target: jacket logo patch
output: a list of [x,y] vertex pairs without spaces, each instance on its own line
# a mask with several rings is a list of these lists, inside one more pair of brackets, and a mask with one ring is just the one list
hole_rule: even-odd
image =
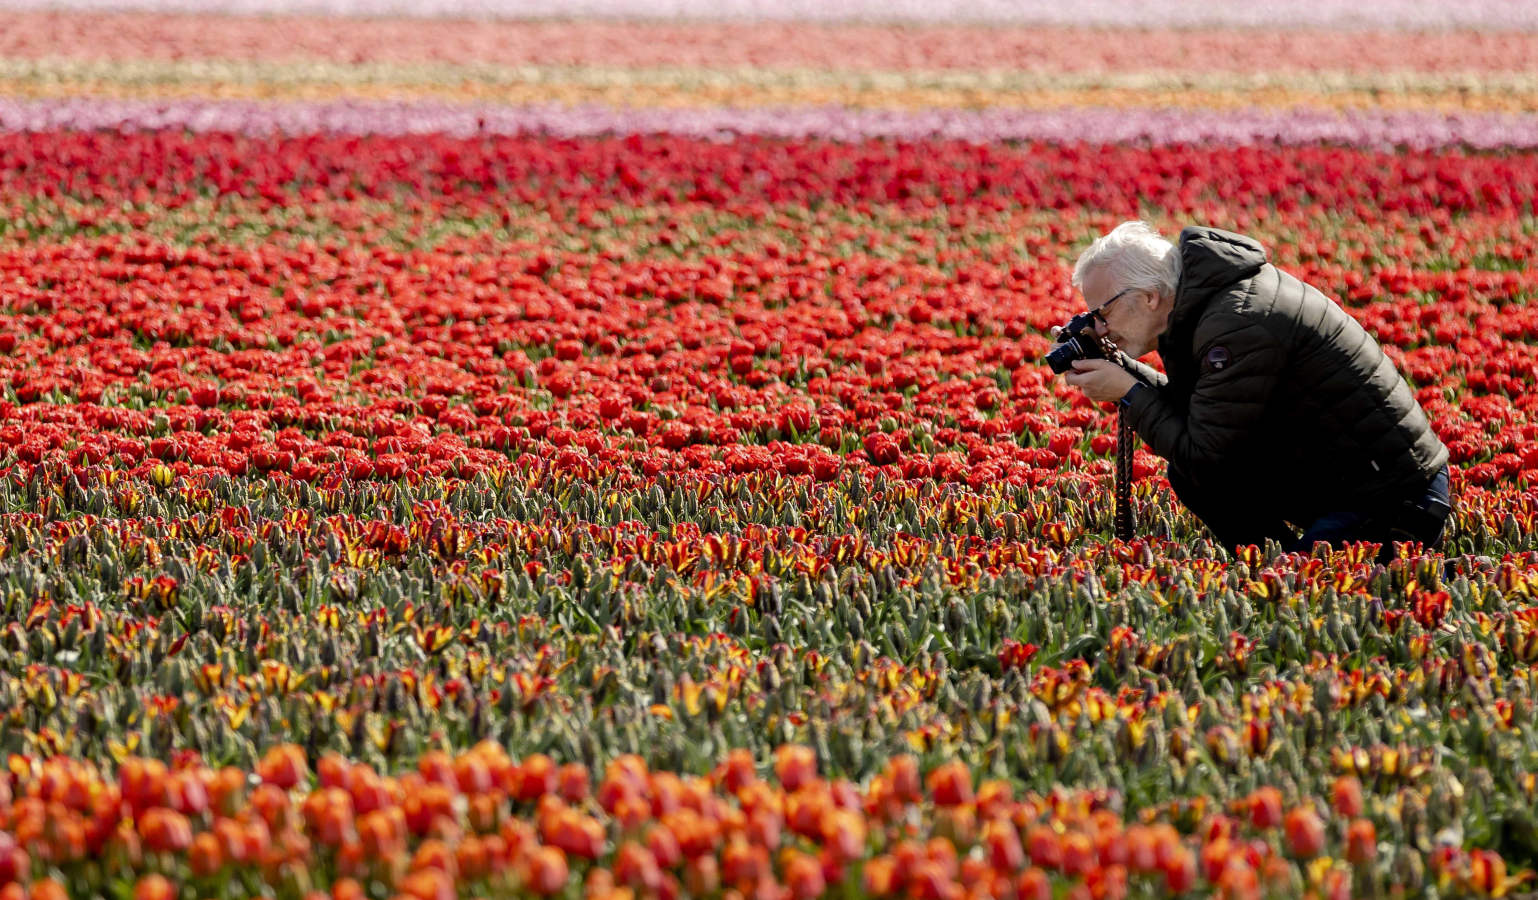
[[1229,352],[1224,346],[1215,346],[1210,349],[1206,355],[1205,360],[1206,367],[1216,371],[1220,371],[1226,368],[1232,359]]

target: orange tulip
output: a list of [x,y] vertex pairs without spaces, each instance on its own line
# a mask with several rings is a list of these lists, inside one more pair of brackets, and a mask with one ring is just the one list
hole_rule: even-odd
[[1302,859],[1310,859],[1318,855],[1323,851],[1326,837],[1325,824],[1311,807],[1303,806],[1289,811],[1284,820],[1284,830],[1287,838],[1289,851],[1293,856]]
[[1271,786],[1264,786],[1253,792],[1247,800],[1252,825],[1259,829],[1273,828],[1282,823],[1282,812],[1283,800],[1279,790]]
[[448,846],[437,840],[429,839],[423,841],[417,848],[408,867],[413,870],[435,869],[454,876],[457,870],[455,854]]
[[1498,853],[1482,849],[1470,850],[1468,865],[1468,883],[1475,891],[1487,896],[1499,896],[1506,890],[1507,868],[1505,861]]
[[137,813],[152,807],[168,805],[169,797],[166,781],[169,776],[166,764],[154,759],[143,759],[134,757],[123,761],[119,769],[119,784],[123,798]]
[[736,748],[728,752],[726,759],[718,765],[712,776],[715,781],[723,786],[727,792],[735,795],[745,786],[757,781],[756,764],[752,752],[742,748]]
[[960,871],[957,880],[960,885],[964,885],[970,888],[989,884],[994,873],[991,867],[991,862],[986,859],[969,854],[960,860]]
[[1344,775],[1336,778],[1332,786],[1332,806],[1337,814],[1346,818],[1354,818],[1362,814],[1364,806],[1361,782],[1353,775]]
[[212,776],[209,786],[210,807],[221,815],[235,815],[241,805],[247,786],[246,774],[239,769],[231,766],[222,768]]
[[466,801],[466,810],[465,817],[466,823],[471,831],[484,834],[495,831],[501,819],[503,797],[499,788],[493,791],[469,796]]
[[1377,842],[1375,826],[1371,820],[1358,818],[1353,820],[1348,827],[1347,834],[1346,858],[1354,864],[1360,865],[1368,863],[1375,859],[1377,854]]
[[1201,848],[1201,864],[1203,877],[1210,882],[1216,883],[1230,859],[1236,857],[1241,851],[1227,837],[1219,837],[1208,842]]
[[616,880],[638,890],[650,892],[657,890],[662,880],[662,872],[655,857],[649,849],[628,840],[619,849],[615,856],[613,870]]
[[1155,842],[1155,855],[1156,865],[1163,870],[1175,857],[1184,846],[1179,833],[1173,826],[1166,822],[1161,822],[1148,827]]
[[1127,850],[1127,864],[1132,872],[1142,874],[1150,873],[1157,868],[1157,842],[1152,829],[1143,825],[1132,825],[1125,831],[1125,842]]
[[338,791],[339,800],[327,806],[320,814],[312,830],[314,837],[325,846],[336,847],[356,839],[356,829],[350,797],[338,789],[331,789]]
[[[672,827],[672,823],[662,823],[649,829],[646,838],[646,845],[662,868],[672,870],[684,856],[682,844]],[[691,848],[699,848],[701,852],[694,854],[694,858],[703,858],[703,853],[708,852],[714,846],[701,846],[702,842],[699,836],[691,835]],[[683,825],[679,820],[684,817],[674,816],[673,821]]]
[[1333,869],[1326,872],[1323,877],[1321,886],[1323,900],[1351,900],[1353,895],[1351,878],[1349,872],[1341,869]]
[[862,869],[861,882],[861,893],[867,897],[886,897],[894,894],[899,888],[896,862],[891,856],[883,854],[873,857],[866,861]]
[[1216,882],[1222,896],[1234,900],[1259,900],[1261,894],[1259,877],[1255,869],[1246,862],[1236,857],[1230,860],[1221,873]]
[[793,792],[817,777],[817,764],[815,754],[811,748],[801,745],[782,745],[774,751],[774,769],[776,777],[786,792]]
[[87,836],[85,822],[79,814],[68,811],[60,804],[49,804],[53,818],[49,828],[49,843],[53,858],[61,862],[73,862],[85,857],[87,850]]
[[960,761],[953,760],[938,767],[930,772],[927,779],[927,785],[930,795],[936,804],[942,806],[955,806],[970,803],[974,800],[971,771]]
[[1092,839],[1082,832],[1074,831],[1062,837],[1062,869],[1067,874],[1081,877],[1087,874],[1098,865],[1098,858]]
[[44,878],[32,883],[29,892],[30,900],[69,900],[69,895],[65,887],[59,882],[51,878]]
[[1128,893],[1128,869],[1123,865],[1115,864],[1103,867],[1090,875],[1086,883],[1092,897],[1098,900],[1124,900]]
[[916,802],[922,799],[922,791],[918,759],[910,754],[893,757],[888,763],[887,772],[894,796],[904,803]]
[[319,784],[323,787],[333,787],[348,791],[352,778],[353,764],[344,757],[335,752],[328,752],[317,761],[316,772]]
[[777,849],[781,845],[784,819],[772,809],[756,810],[748,817],[744,832],[750,841],[771,850]]
[[189,855],[189,864],[193,874],[201,878],[209,877],[219,871],[224,865],[224,853],[219,839],[214,832],[206,831],[196,835],[193,839]]
[[1197,871],[1197,860],[1195,854],[1188,847],[1180,846],[1171,852],[1160,867],[1164,874],[1166,889],[1173,894],[1182,894],[1195,888]]
[[590,775],[587,767],[577,763],[567,763],[559,768],[556,775],[557,793],[569,803],[577,804],[585,800],[590,791]]
[[1026,848],[1032,864],[1047,869],[1061,869],[1063,857],[1060,838],[1052,829],[1044,825],[1031,826],[1026,837]]
[[557,786],[557,774],[554,762],[546,755],[536,753],[525,759],[522,764],[512,771],[512,785],[509,792],[515,799],[526,802],[536,801],[544,795],[553,793]]
[[542,896],[547,896],[563,891],[569,878],[569,871],[565,854],[559,848],[544,846],[536,849],[529,855],[527,887],[535,893]]
[[486,877],[491,871],[491,860],[489,851],[484,840],[478,836],[471,835],[462,839],[454,851],[455,855],[456,869],[460,878],[464,880],[475,881]]
[[457,790],[456,763],[448,754],[441,750],[429,750],[418,757],[417,770],[426,783],[443,785]]
[[440,818],[455,819],[454,805],[455,795],[454,789],[440,783],[426,783],[422,787],[408,792],[402,805],[406,818],[408,828],[413,835],[424,836],[430,831],[435,821]]
[[404,848],[404,829],[397,829],[395,820],[386,812],[377,810],[365,814],[358,819],[356,825],[359,840],[367,858],[377,860],[384,859],[397,853]]
[[1121,823],[1118,821],[1111,825],[1098,826],[1092,838],[1099,866],[1103,868],[1114,866],[1126,866],[1129,852],[1125,831],[1122,830]]
[[600,822],[588,815],[568,808],[560,811],[547,823],[541,826],[542,837],[546,843],[559,848],[568,855],[590,860],[595,859],[602,853],[606,840],[605,831]]
[[689,860],[684,867],[684,885],[689,896],[697,897],[715,895],[720,889],[722,880],[719,862],[713,855],[706,855]]
[[165,877],[159,874],[149,874],[139,879],[134,888],[134,900],[176,900],[176,886]]
[[369,869],[368,858],[361,842],[355,838],[351,838],[340,844],[335,851],[335,858],[337,871],[340,876],[358,878],[366,876]]
[[923,846],[925,858],[940,865],[948,878],[954,879],[959,871],[958,852],[955,845],[951,841],[941,837],[931,837]]
[[251,795],[248,802],[257,812],[270,829],[276,831],[286,826],[292,813],[290,797],[285,790],[272,781],[257,786]]
[[998,871],[1011,873],[1018,872],[1025,862],[1025,853],[1017,831],[1012,823],[1002,820],[992,820],[984,824],[982,831],[982,841],[987,850],[989,863]]
[[723,849],[721,857],[722,876],[725,883],[744,891],[750,890],[752,886],[769,873],[769,859],[767,849],[760,845],[751,845],[746,841],[739,838],[732,841]]
[[179,852],[191,847],[193,837],[190,823],[184,815],[168,808],[158,807],[145,812],[139,822],[139,830],[147,848],[156,852]]
[[791,849],[787,854],[783,867],[785,885],[788,889],[792,900],[814,900],[822,895],[826,889],[826,884],[821,863],[814,857]]
[[272,748],[258,764],[257,773],[263,782],[275,785],[284,790],[292,789],[308,775],[308,767],[303,749],[293,744],[283,744]]
[[976,804],[980,817],[986,820],[1007,815],[1014,802],[1013,789],[1007,782],[997,779],[989,779],[980,784],[977,791]]
[[208,810],[210,799],[207,787],[208,774],[206,770],[185,770],[172,774],[168,780],[167,790],[170,807],[185,815],[197,817]]
[[1051,900],[1053,893],[1050,878],[1042,869],[1031,867],[1022,872],[1016,882],[1016,888],[1018,900]]
[[456,900],[457,894],[452,875],[440,869],[430,868],[410,872],[400,882],[398,886],[399,893],[415,900]]
[[909,877],[907,890],[908,896],[917,900],[958,900],[962,888],[954,882],[952,875],[946,872],[943,865],[933,860],[926,860],[918,864]]
[[785,812],[786,823],[794,833],[813,839],[820,837],[822,817],[832,811],[832,801],[824,783],[815,783],[791,794],[786,801]]
[[824,846],[838,862],[849,862],[863,857],[866,851],[867,833],[866,823],[860,814],[844,810],[828,810],[823,814],[820,824],[821,838]]

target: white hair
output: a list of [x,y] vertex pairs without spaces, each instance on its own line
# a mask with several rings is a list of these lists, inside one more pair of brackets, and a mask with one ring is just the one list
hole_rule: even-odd
[[1162,297],[1174,297],[1181,275],[1181,260],[1173,245],[1143,220],[1123,223],[1091,244],[1078,258],[1072,278],[1072,284],[1081,290],[1085,276],[1093,270],[1107,269],[1113,282],[1115,292],[1130,289],[1150,291]]

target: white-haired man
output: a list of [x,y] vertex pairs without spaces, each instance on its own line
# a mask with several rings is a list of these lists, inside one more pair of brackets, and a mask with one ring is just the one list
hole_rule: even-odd
[[[1371,541],[1383,544],[1382,559],[1392,558],[1397,540],[1436,545],[1451,510],[1446,450],[1408,386],[1371,335],[1332,299],[1268,263],[1266,250],[1251,238],[1209,227],[1186,227],[1173,245],[1143,222],[1126,222],[1094,242],[1078,259],[1073,276],[1100,333],[1123,352],[1119,360],[1076,360],[1065,379],[1094,401],[1119,403],[1143,441],[1168,463],[1168,478],[1177,497],[1228,547],[1275,539],[1289,549],[1308,551],[1316,542]],[[1136,361],[1157,349],[1165,374]]]

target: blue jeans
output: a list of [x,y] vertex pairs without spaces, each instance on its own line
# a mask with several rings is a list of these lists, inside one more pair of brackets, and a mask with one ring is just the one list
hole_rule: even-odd
[[1383,545],[1378,557],[1380,563],[1394,559],[1394,542],[1418,542],[1431,549],[1440,540],[1451,511],[1448,468],[1444,465],[1436,474],[1423,494],[1417,498],[1379,511],[1343,510],[1326,514],[1313,521],[1295,541],[1283,543],[1290,550],[1309,552],[1316,542],[1324,541],[1336,546],[1348,541],[1373,541]]
[[1326,541],[1335,546],[1347,541],[1371,541],[1382,545],[1378,560],[1385,562],[1393,559],[1395,541],[1417,541],[1431,549],[1440,539],[1451,511],[1446,465],[1435,474],[1422,496],[1376,509],[1344,509],[1321,515],[1306,526],[1301,537],[1275,512],[1258,503],[1247,502],[1241,494],[1219,490],[1200,490],[1176,468],[1169,469],[1168,478],[1177,498],[1199,517],[1218,540],[1230,549],[1247,544],[1263,545],[1266,538],[1276,539],[1288,551],[1310,552],[1316,541]]

